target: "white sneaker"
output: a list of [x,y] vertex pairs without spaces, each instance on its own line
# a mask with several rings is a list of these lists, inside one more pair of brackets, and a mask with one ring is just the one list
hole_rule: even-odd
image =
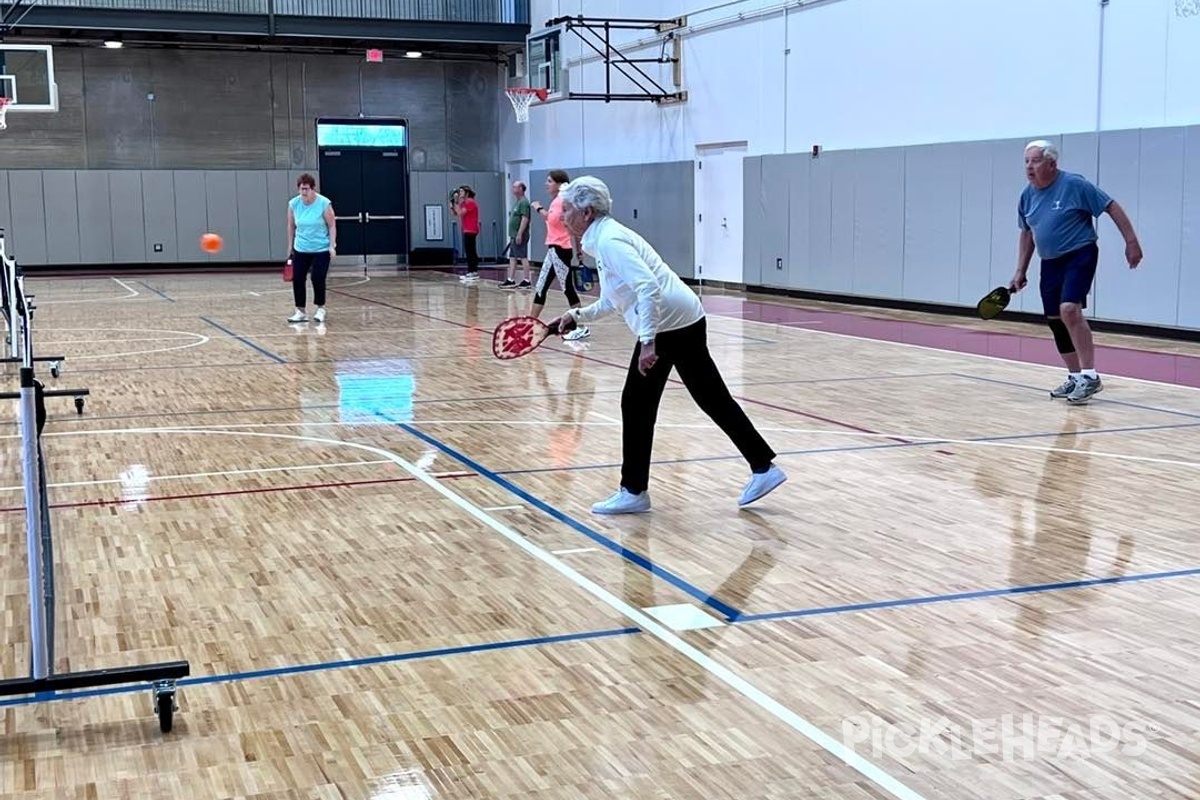
[[586,327],[578,327],[568,333],[563,338],[567,341],[576,341],[581,340],[590,336],[590,329]]
[[308,318],[305,312],[298,310],[286,320],[290,323],[299,323],[306,322]]
[[785,482],[787,478],[786,474],[777,466],[772,464],[766,472],[759,474],[752,474],[750,481],[746,485],[739,500],[739,506],[744,507],[758,500]]
[[623,487],[610,497],[593,505],[591,510],[594,514],[609,515],[646,512],[650,510],[651,504],[648,490],[638,494],[633,494]]
[[319,324],[323,324],[326,318],[326,309],[323,307],[317,309],[314,315],[313,319]]

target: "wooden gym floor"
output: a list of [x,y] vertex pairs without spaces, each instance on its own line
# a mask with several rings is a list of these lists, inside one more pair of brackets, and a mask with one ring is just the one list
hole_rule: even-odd
[[[619,318],[597,325],[584,345],[555,341],[519,362],[493,360],[489,332],[501,318],[527,310],[531,296],[424,273],[334,276],[327,327],[286,325],[291,299],[277,274],[33,278],[37,353],[68,356],[53,386],[91,389],[84,416],[54,397],[45,438],[57,564],[56,669],[78,671],[187,658],[194,676],[181,684],[174,732],[160,735],[146,687],[1,700],[0,795],[6,798],[387,798],[1013,798],[1197,798],[1200,560],[1195,514],[1200,458],[1200,347],[1099,335],[1105,391],[1086,407],[1069,407],[1045,393],[1063,378],[1043,330],[1032,327],[707,293],[713,353],[733,390],[773,444],[792,480],[748,511],[735,506],[747,472],[732,447],[674,383],[659,414],[650,515],[601,519],[588,508],[618,485],[620,392],[632,339]],[[4,678],[28,674],[28,631],[20,464],[12,404],[4,404],[1,486]]]

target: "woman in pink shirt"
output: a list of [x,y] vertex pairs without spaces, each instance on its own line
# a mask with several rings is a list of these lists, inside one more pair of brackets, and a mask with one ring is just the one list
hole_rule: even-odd
[[478,267],[477,238],[480,231],[479,220],[479,207],[475,199],[475,193],[470,186],[464,185],[459,188],[460,200],[453,206],[452,211],[460,220],[463,232],[463,241],[467,259],[467,273],[462,278],[462,282],[473,282],[479,280]]
[[[536,200],[530,207],[546,221],[547,234],[545,242],[548,248],[535,289],[535,296],[531,311],[532,316],[539,317],[545,305],[548,288],[553,277],[557,276],[570,307],[579,308],[581,303],[574,284],[575,267],[571,266],[577,246],[562,221],[562,201],[559,195],[561,188],[569,182],[569,175],[565,170],[556,169],[549,172],[545,185],[548,193],[552,199],[548,209]],[[580,340],[590,335],[590,329],[580,326],[563,337],[568,340]]]

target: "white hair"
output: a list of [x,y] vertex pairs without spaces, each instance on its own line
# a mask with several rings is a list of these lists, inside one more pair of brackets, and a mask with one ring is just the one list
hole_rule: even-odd
[[1035,148],[1040,148],[1046,160],[1057,163],[1059,155],[1059,152],[1056,146],[1047,140],[1035,140],[1026,145],[1025,151]]
[[611,212],[611,197],[609,189],[604,182],[592,176],[582,176],[560,186],[559,195],[563,201],[580,210],[591,208],[597,217],[606,216]]

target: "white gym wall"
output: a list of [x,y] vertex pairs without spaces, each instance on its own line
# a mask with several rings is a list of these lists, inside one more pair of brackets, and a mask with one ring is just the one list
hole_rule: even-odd
[[[915,298],[954,278],[955,299],[942,292],[926,299],[955,303],[961,282],[965,298],[987,291],[975,283],[1010,271],[1015,255],[1015,194],[1022,186],[1020,144],[1031,137],[1061,137],[1064,168],[1096,176],[1134,213],[1147,249],[1147,267],[1135,277],[1112,273],[1120,243],[1105,231],[1106,261],[1097,288],[1097,316],[1169,324],[1200,324],[1174,316],[1176,294],[1200,289],[1200,189],[1188,164],[1200,163],[1200,135],[1181,128],[1200,123],[1200,17],[1177,18],[1174,0],[1007,0],[1002,4],[951,0],[819,0],[798,3],[575,0],[533,0],[533,27],[559,15],[649,18],[689,17],[683,35],[683,78],[689,101],[680,105],[567,101],[533,108],[528,125],[517,125],[502,96],[501,161],[529,158],[534,168],[623,165],[693,160],[720,144],[744,142],[746,157],[807,152],[820,144],[824,159],[838,151],[897,148],[865,155],[832,177],[830,223],[844,218],[849,250],[830,252],[843,270],[853,269],[855,241],[878,279],[830,281],[824,264],[816,281],[809,263],[788,286]],[[1010,167],[993,154],[977,174],[1014,177],[1012,185],[977,193],[988,208],[944,207],[926,193],[923,207],[905,201],[902,187],[915,166],[908,146],[997,140],[1012,150]],[[905,231],[923,218],[949,213],[999,226],[995,241],[979,249],[989,257],[983,274],[964,277],[952,270],[927,281],[904,264]],[[863,184],[882,190],[899,185],[896,203],[879,196],[863,213],[894,215],[857,231],[853,175],[872,171],[871,163],[889,168],[895,179]],[[602,91],[602,67],[572,34],[564,36],[563,50],[574,90]],[[704,278],[766,284],[759,265],[705,264]],[[721,167],[722,185],[696,177],[695,192],[743,196],[743,176]],[[1113,297],[1136,289],[1171,296],[1157,305]],[[735,233],[742,238],[759,236],[759,220],[746,218]],[[775,173],[764,202],[788,197]],[[938,169],[938,154],[923,150],[923,169]],[[1144,175],[1137,162],[1147,148],[1156,159]],[[1138,219],[1143,206],[1173,219]],[[958,260],[955,253],[929,254],[930,262]],[[695,259],[704,260],[704,237],[698,233]],[[622,32],[626,39],[647,39],[648,32]],[[785,224],[796,236],[807,236],[804,226]],[[1103,170],[1105,149],[1112,155],[1113,170]],[[1107,131],[1125,131],[1124,137],[1096,136]],[[658,53],[658,46],[638,51],[641,57]],[[692,214],[707,203],[697,196]]]

